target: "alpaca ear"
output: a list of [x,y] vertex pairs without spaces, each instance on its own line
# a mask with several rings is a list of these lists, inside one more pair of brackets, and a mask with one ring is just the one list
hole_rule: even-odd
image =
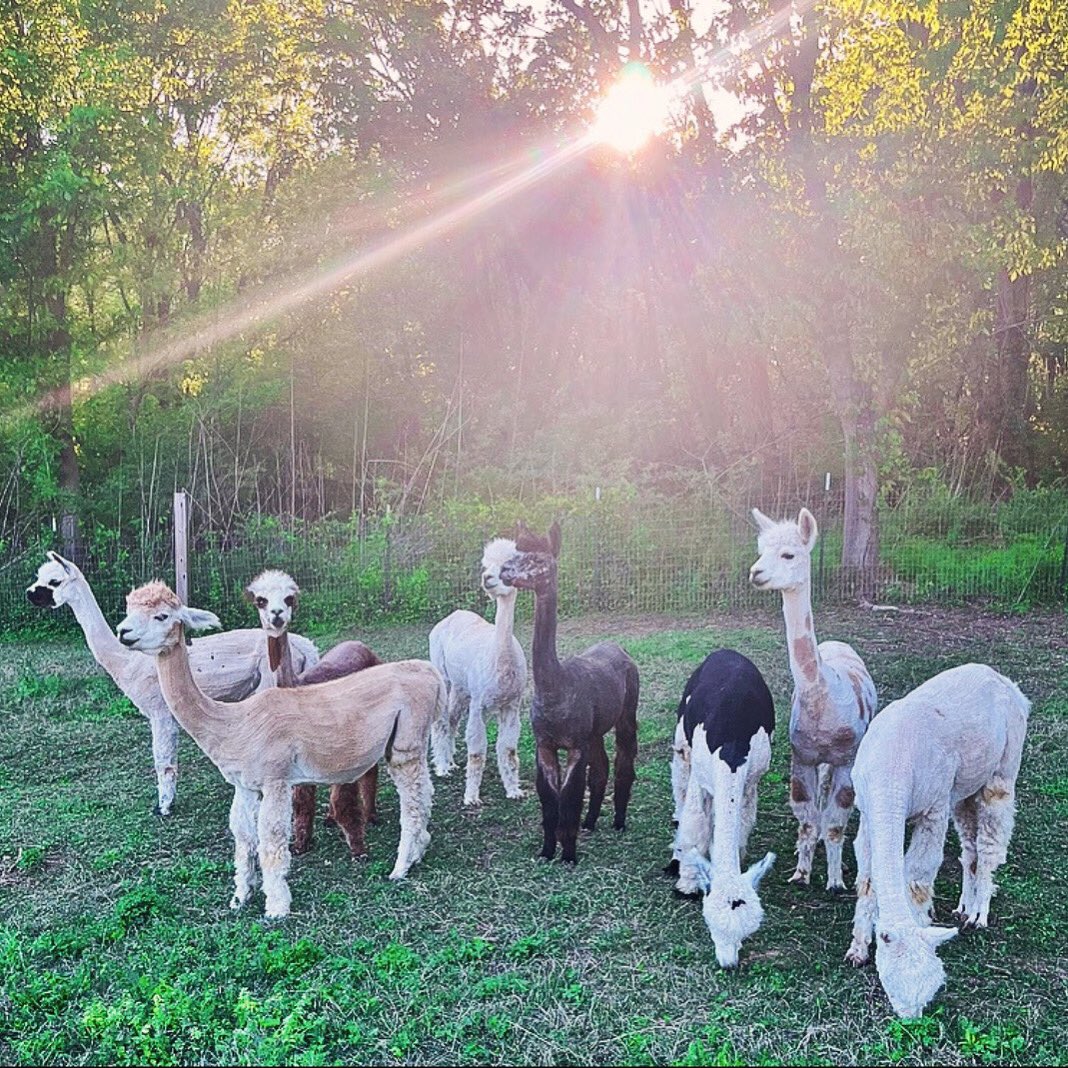
[[798,519],[798,524],[803,544],[810,549],[815,542],[818,535],[818,529],[815,517],[808,509],[803,507],[800,511]]
[[251,587],[246,587],[243,592],[243,596],[246,601],[251,604],[255,604],[255,595],[253,592]]
[[930,945],[932,949],[957,936],[959,928],[953,927],[929,926],[929,927],[918,928],[918,932],[925,941]]
[[74,573],[74,566],[71,562],[66,560],[56,552],[52,551],[48,551],[47,556],[54,562],[60,565],[69,576]]
[[561,549],[561,530],[559,522],[555,520],[550,528],[548,536],[551,551],[554,557],[558,557]]
[[751,513],[761,532],[765,531],[776,525],[775,522],[757,508],[755,507],[751,509]]
[[690,864],[695,868],[698,886],[702,893],[706,894],[710,893],[712,882],[712,868],[710,862],[694,848],[690,850],[685,859]]
[[764,876],[770,871],[776,859],[776,854],[773,852],[768,852],[763,859],[751,866],[744,874],[755,890],[759,885]]
[[214,628],[221,628],[221,622],[215,614],[209,611],[183,606],[176,614],[181,621],[190,629],[199,630]]

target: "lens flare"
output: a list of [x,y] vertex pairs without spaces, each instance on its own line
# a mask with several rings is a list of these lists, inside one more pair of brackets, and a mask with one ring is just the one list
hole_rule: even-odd
[[658,85],[647,67],[643,63],[634,62],[627,65],[599,104],[591,132],[592,140],[609,145],[624,154],[632,154],[642,147],[650,138],[664,129],[667,123],[674,94],[673,87]]

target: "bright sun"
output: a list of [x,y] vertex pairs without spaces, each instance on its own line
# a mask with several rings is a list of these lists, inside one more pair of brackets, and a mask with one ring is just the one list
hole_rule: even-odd
[[670,90],[656,84],[649,70],[644,64],[633,62],[625,67],[616,81],[598,105],[596,118],[591,130],[591,137],[627,154],[635,152],[652,136],[662,130],[667,120],[670,103]]

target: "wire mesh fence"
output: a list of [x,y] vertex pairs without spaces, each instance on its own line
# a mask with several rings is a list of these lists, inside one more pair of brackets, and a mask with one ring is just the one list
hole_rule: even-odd
[[[301,522],[257,516],[224,532],[215,531],[193,501],[189,548],[190,601],[218,613],[227,626],[255,625],[255,616],[242,599],[243,586],[264,567],[280,567],[293,575],[302,589],[302,619],[328,626],[358,626],[385,619],[433,622],[457,607],[485,610],[487,601],[477,588],[481,547],[490,536],[510,534],[515,520],[485,507],[453,508],[442,514]],[[1068,495],[1032,490],[999,505],[914,495],[880,506],[880,562],[864,577],[841,567],[843,501],[833,494],[810,504],[820,522],[820,537],[813,555],[813,593],[818,602],[856,599],[861,579],[866,596],[885,603],[960,603],[978,599],[1004,608],[1065,602],[1068,597]],[[756,555],[750,503],[773,515],[796,515],[800,501],[742,501],[726,506],[677,501],[584,502],[563,518],[563,548],[559,567],[561,613],[699,613],[768,605],[768,595],[749,586],[747,572]],[[173,530],[169,514],[134,538],[99,530],[87,538],[79,560],[108,619],[121,617],[125,592],[153,576],[173,581]],[[0,609],[6,630],[29,626],[68,626],[69,613],[57,613],[48,625],[23,594],[48,548],[58,548],[56,537],[47,533],[0,550]],[[523,518],[533,526],[548,525],[549,504],[532,507]]]

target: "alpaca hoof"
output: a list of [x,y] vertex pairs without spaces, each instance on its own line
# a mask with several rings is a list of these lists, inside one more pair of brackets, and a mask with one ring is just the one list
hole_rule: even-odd
[[613,828],[618,832],[622,832],[626,830],[626,825],[625,821],[616,820],[613,824]]
[[173,802],[163,805],[157,802],[157,803],[153,808],[153,813],[161,818],[165,818],[171,815],[174,811],[175,803]]
[[293,856],[301,856],[306,854],[312,849],[312,842],[308,841],[309,842],[292,843],[290,847],[290,851]]
[[378,826],[380,822],[377,812],[373,812],[367,817],[367,822],[372,826]]
[[229,905],[230,909],[236,911],[242,909],[245,903],[245,899],[241,899],[235,893],[231,899]]
[[328,814],[329,815],[324,816],[323,823],[324,827],[337,827],[337,821],[333,816]]
[[351,859],[357,863],[364,863],[370,861],[370,856],[369,851],[366,849],[351,852]]
[[666,865],[662,869],[663,874],[670,877],[677,878],[680,872],[680,864],[678,859],[674,858]]
[[506,793],[506,797],[511,800],[521,800],[525,798],[527,793],[521,789],[516,789]]
[[280,924],[288,918],[289,914],[288,908],[284,911],[266,911],[264,917],[264,922],[270,925]]
[[592,821],[586,820],[581,825],[583,830],[589,831],[591,833],[596,831],[596,821]]
[[573,867],[577,866],[578,859],[577,855],[572,857],[562,857],[562,863],[569,865]]
[[676,885],[673,889],[673,896],[679,899],[688,900],[698,900],[702,898],[702,893],[698,890],[688,891],[680,890]]
[[840,883],[836,884],[828,883],[827,888],[826,888],[832,895],[837,896],[843,895],[848,891],[845,885]]
[[790,883],[808,886],[809,885],[810,879],[810,872],[798,870],[787,880]]
[[868,960],[868,954],[867,949],[859,949],[851,947],[845,956],[845,961],[855,967],[860,967],[866,964]]
[[483,803],[480,796],[476,795],[472,797],[465,796],[463,803],[466,807],[476,808],[481,807]]
[[399,881],[405,879],[407,874],[407,869],[400,870],[395,868],[388,877],[389,881]]

